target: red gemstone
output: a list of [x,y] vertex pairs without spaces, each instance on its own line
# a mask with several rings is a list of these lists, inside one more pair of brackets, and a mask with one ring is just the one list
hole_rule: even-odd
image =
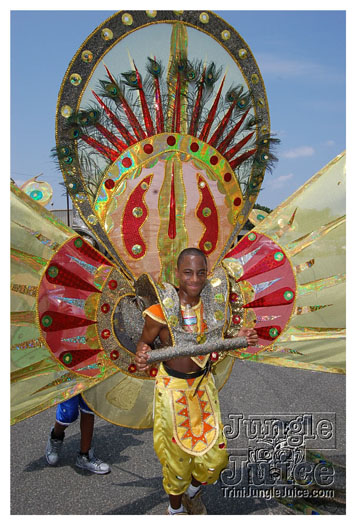
[[147,154],[151,154],[153,151],[153,146],[150,144],[145,144],[143,148],[145,153]]
[[235,206],[239,206],[241,203],[241,198],[237,197],[236,199],[235,197],[234,204]]
[[241,320],[240,316],[236,315],[233,315],[232,318],[232,322],[235,324],[240,324]]
[[233,292],[233,293],[230,294],[229,298],[230,302],[236,302],[238,300],[238,296],[237,294]]
[[115,182],[111,179],[107,179],[105,182],[105,187],[110,190],[114,188],[115,184]]
[[106,329],[104,329],[101,333],[101,337],[105,339],[108,339],[110,336],[111,335],[110,330]]
[[230,182],[232,178],[232,175],[229,173],[225,173],[224,176],[224,181],[226,182]]
[[217,446],[221,449],[225,448],[225,443],[221,443]]
[[175,145],[176,141],[176,138],[173,136],[169,136],[167,139],[167,144],[171,146]]
[[108,303],[104,303],[101,307],[101,311],[104,313],[108,313],[110,310],[110,305]]
[[122,161],[122,165],[126,168],[129,168],[132,164],[132,160],[128,157],[124,157]]
[[108,285],[111,290],[115,290],[116,289],[118,284],[116,280],[110,280],[108,283]]
[[190,147],[191,151],[196,152],[199,150],[199,145],[195,142],[193,142]]
[[216,165],[218,162],[218,157],[214,155],[214,157],[213,155],[210,159],[210,163],[213,165]]
[[218,360],[218,353],[216,352],[212,352],[210,355],[211,362],[212,361],[214,362]]
[[131,364],[130,366],[129,364],[128,370],[130,373],[134,373],[136,370],[136,366],[135,364]]
[[118,359],[119,355],[119,352],[116,350],[115,350],[110,353],[110,357],[113,361],[117,359]]
[[158,369],[156,368],[151,368],[149,374],[150,372],[150,376],[152,377],[156,377],[157,373],[158,373]]
[[174,437],[172,437],[172,442],[175,443],[176,443],[176,441]]

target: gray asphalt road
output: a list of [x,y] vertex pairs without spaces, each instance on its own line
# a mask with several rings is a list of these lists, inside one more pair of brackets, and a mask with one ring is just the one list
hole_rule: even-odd
[[[60,464],[56,467],[47,466],[44,453],[49,430],[54,421],[55,409],[50,409],[38,415],[14,425],[11,429],[11,515],[50,515],[61,514],[106,515],[119,514],[134,515],[151,514],[156,515],[165,513],[167,508],[167,497],[162,488],[160,464],[153,451],[151,430],[137,430],[118,427],[96,418],[94,442],[96,455],[112,465],[112,473],[102,476],[81,471],[74,466],[79,444],[80,434],[78,421],[71,425],[67,431]],[[277,367],[255,363],[238,361],[234,367],[232,374],[220,394],[223,422],[230,424],[233,420],[242,422],[240,436],[228,440],[231,456],[244,458],[251,443],[246,441],[246,432],[258,428],[243,422],[255,416],[254,421],[262,421],[267,418],[277,421],[304,419],[303,433],[314,434],[314,444],[324,448],[323,454],[338,465],[345,465],[345,376]],[[232,491],[235,482],[226,481],[229,476],[213,486],[204,486],[204,499],[209,514],[292,514],[296,512],[295,507],[291,508],[274,499],[255,493],[246,497],[239,497]],[[323,512],[342,514],[344,508],[329,503],[323,506]],[[342,472],[337,481],[339,487],[345,483]],[[312,432],[308,426],[311,421],[315,428]],[[261,446],[253,443],[252,449],[256,450]]]

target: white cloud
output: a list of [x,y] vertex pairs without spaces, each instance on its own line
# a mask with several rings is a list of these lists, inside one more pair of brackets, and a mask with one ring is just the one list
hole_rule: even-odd
[[268,74],[277,75],[284,78],[299,77],[307,77],[310,81],[311,79],[324,80],[331,80],[336,81],[343,80],[344,76],[340,75],[337,71],[332,71],[323,64],[305,60],[301,61],[296,59],[289,59],[279,58],[274,55],[262,53],[258,55],[258,60],[259,66],[264,75]]
[[282,157],[292,159],[292,158],[307,157],[314,156],[315,152],[314,148],[310,146],[300,146],[302,147],[295,148],[291,150],[285,152],[280,155]]
[[269,181],[266,181],[266,187],[272,188],[274,189],[281,188],[290,180],[294,177],[294,173],[289,173],[289,174],[278,176],[280,177],[274,178],[272,177],[267,180]]
[[264,74],[269,73],[277,75],[290,76],[301,76],[309,74],[309,72],[314,70],[315,65],[308,63],[295,60],[278,59],[275,57],[267,55],[263,55],[259,57],[259,62]]

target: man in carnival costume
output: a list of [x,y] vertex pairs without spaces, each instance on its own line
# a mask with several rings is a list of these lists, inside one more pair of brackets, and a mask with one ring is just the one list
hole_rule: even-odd
[[[142,429],[154,427],[154,446],[163,467],[164,488],[170,497],[170,512],[206,513],[200,501],[200,484],[214,483],[227,462],[226,442],[223,436],[217,392],[227,381],[235,359],[249,359],[265,364],[341,374],[345,373],[344,316],[345,274],[345,153],[339,155],[268,215],[254,207],[266,173],[277,161],[272,151],[279,140],[271,135],[267,96],[260,70],[247,44],[229,24],[212,12],[188,11],[120,11],[97,27],[76,52],[63,79],[57,103],[55,155],[68,192],[83,221],[110,257],[104,255],[38,203],[44,189],[25,192],[12,184],[11,351],[12,425],[81,394],[90,410],[108,422],[128,428]],[[249,219],[255,228],[244,235],[243,227]],[[156,413],[152,418],[153,394]]]
[[[217,392],[211,372],[211,367],[215,356],[213,351],[212,355],[173,358],[161,363],[156,379],[154,430],[154,448],[162,465],[164,490],[169,494],[170,504],[168,510],[168,514],[183,514],[187,510],[189,514],[206,514],[206,509],[201,500],[201,484],[216,483],[221,471],[227,464],[226,440],[223,434]],[[204,314],[204,300],[200,298],[207,281],[207,260],[205,254],[196,248],[187,248],[181,252],[178,258],[176,273],[179,286],[176,298],[181,308],[183,329],[190,334],[192,339],[203,335],[207,327]],[[163,345],[169,345],[169,330],[161,307],[157,303],[144,311],[145,323],[141,337],[137,346],[136,363],[139,370],[148,370],[147,359],[150,346],[158,336]],[[245,337],[250,345],[257,344],[257,333],[254,329],[241,328],[238,336]],[[183,434],[177,429],[179,416],[187,416]]]

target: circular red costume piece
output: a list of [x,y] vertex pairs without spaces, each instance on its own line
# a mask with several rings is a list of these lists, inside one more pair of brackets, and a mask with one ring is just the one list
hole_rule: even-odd
[[115,184],[115,182],[111,179],[107,179],[105,182],[105,187],[110,190],[114,188]]
[[116,280],[112,279],[114,280],[110,280],[108,284],[109,288],[112,290],[116,289],[118,284]]
[[145,153],[147,154],[151,154],[153,151],[153,146],[150,144],[145,144],[143,148]]
[[102,303],[101,310],[104,313],[108,313],[110,310],[110,305],[108,303],[104,303],[103,305]]
[[124,157],[122,161],[122,165],[126,168],[129,168],[132,164],[132,160],[128,157]]

